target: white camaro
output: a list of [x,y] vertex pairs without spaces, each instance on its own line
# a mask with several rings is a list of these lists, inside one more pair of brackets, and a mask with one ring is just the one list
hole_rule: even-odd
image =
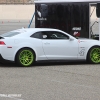
[[52,60],[87,60],[91,63],[96,63],[96,64],[100,63],[100,41],[96,40],[81,38],[83,39],[77,39],[74,37],[62,31],[57,29],[41,28],[25,28],[16,30],[6,33],[0,35],[0,61],[11,61],[15,62],[21,66],[31,66],[35,61]]

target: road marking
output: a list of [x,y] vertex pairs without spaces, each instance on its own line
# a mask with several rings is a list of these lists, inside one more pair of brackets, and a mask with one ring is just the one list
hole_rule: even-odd
[[9,97],[7,98],[12,98],[16,100],[22,100],[24,99],[20,99],[13,97]]
[[[23,100],[25,99],[20,99],[13,97],[4,97],[5,98],[11,98],[15,100]],[[2,98],[3,98],[3,97],[2,97]]]
[[15,98],[15,97],[4,94],[1,94],[0,97],[3,98],[11,98],[15,100],[22,100],[24,99]]
[[50,81],[60,83],[69,85],[76,86],[85,87],[89,88],[93,88],[93,86],[88,86],[77,84],[69,83],[60,81],[54,80],[48,80]]

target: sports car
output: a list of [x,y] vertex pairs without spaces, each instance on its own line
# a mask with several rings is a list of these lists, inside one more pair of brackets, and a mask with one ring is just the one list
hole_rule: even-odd
[[96,40],[89,39],[83,38],[76,38],[67,33],[57,29],[45,28],[21,28],[23,29],[19,29],[8,32],[0,35],[0,62],[9,61],[15,62],[16,63],[20,66],[30,66],[36,62],[39,61],[53,61],[58,60],[56,61],[65,60],[65,61],[72,60],[85,60],[91,63],[98,64],[100,63],[100,41]]

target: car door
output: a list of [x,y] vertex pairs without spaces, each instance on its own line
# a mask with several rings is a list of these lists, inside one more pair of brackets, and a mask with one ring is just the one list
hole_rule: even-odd
[[70,37],[68,36],[63,33],[55,31],[45,31],[43,32],[42,33],[42,37],[43,37],[42,41],[43,45],[43,49],[46,56],[49,60],[53,60],[56,59],[54,60],[58,59],[56,60],[61,59],[72,59],[70,60],[75,59],[79,58],[78,57],[78,43],[77,39],[76,39],[72,41],[68,38]]
[[44,53],[43,47],[42,44],[42,39],[41,32],[38,31],[34,33],[30,36],[32,38],[30,38],[32,46],[32,47],[36,54],[36,60],[47,60],[47,58],[45,54]]

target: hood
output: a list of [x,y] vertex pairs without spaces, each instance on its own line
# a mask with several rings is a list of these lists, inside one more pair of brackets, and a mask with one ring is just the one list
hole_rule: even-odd
[[100,41],[98,40],[85,38],[78,38],[79,41],[94,41],[95,42],[96,41]]

